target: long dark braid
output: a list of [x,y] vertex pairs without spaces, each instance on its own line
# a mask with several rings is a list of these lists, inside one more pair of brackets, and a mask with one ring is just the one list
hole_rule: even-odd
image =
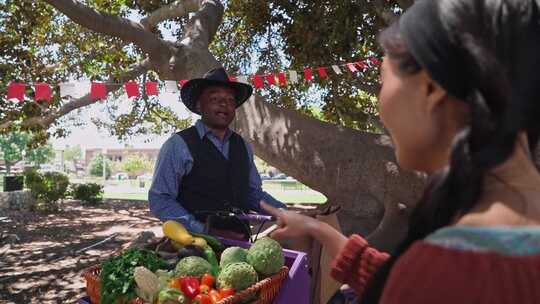
[[[449,225],[458,217],[470,211],[479,200],[483,192],[484,178],[492,169],[509,158],[514,150],[519,131],[525,130],[528,136],[530,150],[534,153],[540,133],[540,125],[532,115],[539,115],[540,107],[536,103],[540,102],[540,90],[529,87],[526,93],[511,91],[517,87],[508,77],[513,76],[493,51],[497,48],[496,39],[486,34],[485,24],[470,24],[478,21],[467,17],[452,37],[463,62],[463,74],[467,76],[469,84],[467,93],[461,98],[469,106],[471,113],[467,127],[457,135],[453,145],[448,168],[431,176],[423,196],[411,216],[407,237],[398,247],[391,257],[376,273],[362,298],[362,303],[378,303],[391,269],[400,256],[415,242],[422,239],[439,228]],[[402,72],[412,74],[420,70],[419,65],[410,53],[406,51],[406,44],[399,37],[399,25],[397,23],[381,35],[380,41],[388,56],[397,63]],[[515,100],[517,96],[526,100]],[[473,1],[477,4],[483,1]]]

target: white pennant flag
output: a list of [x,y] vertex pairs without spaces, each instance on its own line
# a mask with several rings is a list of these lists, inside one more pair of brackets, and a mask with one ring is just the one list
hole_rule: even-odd
[[338,66],[336,65],[332,65],[332,68],[334,72],[338,75],[341,75],[342,73],[342,72]]
[[177,93],[179,92],[177,84],[177,81],[170,80],[166,80],[168,81],[165,81],[165,91],[169,93]]
[[289,77],[290,75],[289,81],[292,83],[297,83],[298,81],[298,73],[296,71],[292,70],[289,71]]
[[237,82],[248,84],[248,80],[247,76],[238,76],[237,78]]
[[72,97],[73,98],[80,98],[90,93],[91,83],[90,81],[77,81],[73,82],[70,82],[62,83],[58,86],[60,86],[60,95],[62,98],[68,96]]

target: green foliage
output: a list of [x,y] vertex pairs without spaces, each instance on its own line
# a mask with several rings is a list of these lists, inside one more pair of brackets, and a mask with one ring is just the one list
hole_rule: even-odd
[[152,171],[153,166],[153,162],[146,158],[142,157],[138,155],[131,155],[124,159],[121,164],[121,169],[127,173],[131,176],[136,176],[147,172]]
[[85,184],[71,184],[71,194],[74,199],[79,200],[86,204],[91,205],[97,205],[103,201],[103,186],[99,184],[93,183],[89,183]]
[[66,148],[63,153],[64,160],[68,161],[72,161],[74,162],[82,159],[82,151],[80,146],[78,145],[76,146],[70,147],[66,147]]
[[30,189],[32,196],[37,199],[36,209],[47,211],[58,211],[59,209],[58,201],[66,198],[68,192],[69,180],[67,176],[58,172],[48,172],[41,174],[35,169],[29,169],[24,172],[26,187]]
[[128,303],[136,296],[135,291],[135,284],[133,276],[134,270],[137,266],[143,266],[154,272],[165,265],[165,262],[161,259],[153,252],[136,248],[131,248],[121,255],[109,258],[102,265],[100,276],[101,287],[100,288],[100,303],[105,304],[114,304],[118,303],[119,299],[123,299],[124,303]]
[[89,165],[90,171],[89,170],[90,175],[98,177],[103,177],[103,167],[105,161],[105,172],[107,180],[111,175],[112,170],[111,169],[111,161],[107,158],[104,159],[104,155],[100,153],[95,156],[91,161]]
[[12,165],[21,160],[23,160],[23,154],[26,153],[24,158],[29,161],[33,162],[36,165],[46,163],[54,158],[54,150],[50,144],[46,144],[39,146],[34,145],[34,138],[33,134],[27,132],[13,131],[6,134],[0,134],[0,157],[5,163],[7,168],[8,174]]
[[[376,35],[385,24],[379,15],[380,9],[399,11],[399,3],[413,2],[408,0],[378,1],[345,1],[303,0],[297,1],[275,0],[222,0],[226,8],[223,22],[210,48],[231,74],[267,73],[291,69],[300,71],[307,66],[317,66],[355,61],[365,57],[381,54],[376,44]],[[15,102],[5,100],[7,83],[11,81],[59,83],[74,78],[87,78],[102,80],[109,76],[116,78],[132,64],[147,56],[139,48],[124,44],[120,39],[92,32],[76,24],[44,1],[0,1],[0,123],[15,122],[13,129],[21,123],[59,109],[64,103],[56,93],[51,103]],[[370,69],[353,77],[350,73],[325,80],[317,77],[312,85],[304,82],[283,88],[271,88],[262,92],[269,101],[281,107],[293,109],[316,118],[354,128],[379,132],[378,113],[371,94],[364,93],[366,87],[377,88],[377,70]],[[119,114],[116,102],[107,103],[111,122],[94,121],[121,139],[142,134],[164,134],[189,125],[189,120],[181,119],[169,108],[161,105],[157,98],[145,96],[134,100],[130,112]],[[90,0],[81,2],[102,12],[135,19],[139,16],[146,16],[160,7],[172,3],[172,0]],[[24,131],[40,132],[39,140],[43,143],[51,136],[66,137],[68,128],[82,123],[78,115],[70,115],[61,119],[52,132],[37,125],[26,127]],[[165,22],[153,31],[163,37],[162,29],[172,32],[174,38],[181,39],[187,18],[183,17]],[[32,100],[34,92],[29,87],[26,95]],[[144,74],[138,81],[142,82],[146,79]],[[113,101],[118,94],[110,96]]]

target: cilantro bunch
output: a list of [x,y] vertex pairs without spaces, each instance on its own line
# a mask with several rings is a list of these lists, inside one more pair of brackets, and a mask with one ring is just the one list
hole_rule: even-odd
[[100,277],[100,304],[108,304],[125,303],[130,301],[136,297],[135,290],[135,284],[133,275],[134,269],[138,266],[144,266],[153,272],[165,266],[165,261],[160,258],[153,252],[147,250],[136,248],[130,248],[121,255],[109,258],[102,265]]

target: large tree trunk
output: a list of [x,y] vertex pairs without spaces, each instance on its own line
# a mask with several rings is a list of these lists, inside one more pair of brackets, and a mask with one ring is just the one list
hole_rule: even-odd
[[237,118],[234,125],[235,129],[253,145],[255,153],[265,161],[310,187],[323,193],[328,199],[330,204],[340,204],[343,208],[339,216],[344,233],[359,233],[363,235],[370,235],[370,242],[382,249],[391,250],[404,235],[406,228],[408,211],[416,202],[423,186],[423,180],[418,175],[401,171],[395,163],[393,150],[388,136],[367,133],[341,127],[314,119],[286,109],[282,109],[263,101],[260,97],[254,96],[237,111]]
[[[255,96],[238,111],[236,128],[253,146],[256,154],[269,163],[314,189],[326,195],[330,203],[343,206],[343,210],[339,215],[345,234],[354,232],[370,236],[371,243],[383,250],[391,250],[406,232],[407,214],[418,198],[423,180],[414,174],[402,172],[395,163],[393,151],[388,137],[353,130],[322,122],[290,110],[278,108]],[[76,22],[94,31],[118,37],[128,43],[134,43],[149,56],[120,78],[120,82],[136,77],[150,69],[158,73],[162,79],[178,80],[199,77],[219,64],[209,51],[208,46],[222,21],[223,7],[219,0],[195,0],[175,1],[161,8],[139,23],[126,19],[99,13],[78,1],[70,0],[45,0]],[[174,43],[154,35],[149,29],[166,19],[184,16],[194,13],[190,18],[182,39]],[[90,104],[92,100],[88,96],[67,103],[58,109],[24,123],[48,126],[58,118],[76,109]],[[108,86],[108,91],[117,90],[120,86]],[[9,127],[10,123],[0,124],[0,129]],[[404,5],[410,4],[413,0],[401,0]],[[382,11],[381,15],[389,15]]]

